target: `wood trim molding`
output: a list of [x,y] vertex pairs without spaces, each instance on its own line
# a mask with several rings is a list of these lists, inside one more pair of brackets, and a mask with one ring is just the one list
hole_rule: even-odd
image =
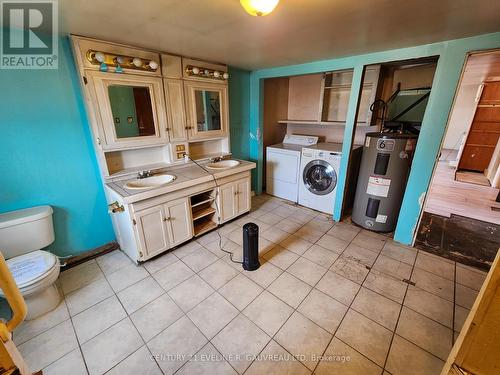
[[83,263],[87,261],[115,250],[120,248],[117,242],[113,241],[101,246],[72,257],[68,258],[67,259],[64,266],[61,266],[61,272],[71,268]]

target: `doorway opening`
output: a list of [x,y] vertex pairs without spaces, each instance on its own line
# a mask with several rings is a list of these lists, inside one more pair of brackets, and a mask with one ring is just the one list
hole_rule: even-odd
[[[438,56],[418,59],[390,62],[379,65],[380,72],[375,97],[370,106],[372,113],[370,127],[364,127],[359,124],[355,127],[354,146],[362,144],[363,154],[357,182],[356,193],[351,218],[354,223],[367,229],[379,232],[392,233],[397,226],[401,206],[412,164],[413,157],[430,94],[437,64]],[[365,67],[366,72],[371,67]]]
[[417,234],[415,246],[472,266],[489,268],[500,245],[500,205],[499,201],[500,173],[500,50],[471,53],[467,58],[450,116],[439,159],[428,192],[422,217]]

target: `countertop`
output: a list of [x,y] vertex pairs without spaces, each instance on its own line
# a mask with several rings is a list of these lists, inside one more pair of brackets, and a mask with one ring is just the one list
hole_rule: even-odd
[[[242,172],[248,171],[256,167],[255,163],[243,160],[231,159],[241,161],[238,166],[219,171],[213,171],[205,170],[193,163],[175,166],[163,169],[159,174],[170,174],[176,176],[175,180],[164,186],[142,190],[134,190],[125,188],[124,185],[128,182],[137,178],[131,178],[113,182],[105,183],[106,187],[120,196],[124,203],[132,203],[162,195],[174,192],[178,190],[183,189],[214,180],[212,176],[218,179]],[[200,163],[202,166],[207,163]]]

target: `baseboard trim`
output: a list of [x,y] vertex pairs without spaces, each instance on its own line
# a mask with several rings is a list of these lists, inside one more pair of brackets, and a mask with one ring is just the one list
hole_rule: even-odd
[[117,242],[114,241],[96,248],[66,259],[65,265],[61,267],[61,271],[69,269],[87,261],[115,250],[119,248],[119,246]]

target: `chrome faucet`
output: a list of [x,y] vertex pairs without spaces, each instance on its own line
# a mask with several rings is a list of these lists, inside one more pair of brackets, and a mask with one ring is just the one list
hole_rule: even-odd
[[216,157],[210,158],[210,162],[212,163],[216,163],[222,161],[223,159],[223,157],[222,156],[218,156]]
[[154,175],[154,172],[151,170],[143,170],[145,171],[140,171],[137,178],[140,179],[146,178],[150,177]]

